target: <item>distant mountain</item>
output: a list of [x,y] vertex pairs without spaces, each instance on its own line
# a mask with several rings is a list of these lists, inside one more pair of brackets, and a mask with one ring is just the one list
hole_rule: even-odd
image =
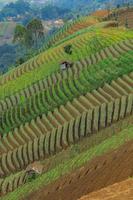
[[0,13],[0,19],[1,23],[3,20],[3,22],[8,21],[13,21],[22,23],[26,23],[30,20],[36,16],[38,15],[34,13],[36,12],[35,11],[27,1],[23,0],[20,0],[6,4],[1,10]]
[[[40,18],[44,20],[55,20],[59,18],[65,18],[63,17],[71,12],[70,9],[63,7],[65,6],[61,7],[57,6],[57,4],[50,4],[53,3],[52,2],[48,0],[33,0],[29,1],[25,0],[17,0],[17,1],[9,3],[4,6],[0,12],[0,21],[14,21],[19,22],[24,24],[26,23],[33,18]],[[51,2],[51,3],[47,3],[50,2]]]
[[45,20],[63,18],[70,19],[74,18],[79,15],[85,15],[90,13],[98,9],[108,9],[106,8],[110,6],[110,8],[115,6],[119,4],[119,5],[123,5],[126,2],[133,3],[133,0],[15,0],[11,0],[3,1],[5,0],[0,0],[0,5],[5,5],[0,12],[0,21],[4,21],[8,19],[13,18],[13,21],[18,21],[24,23],[25,23],[34,17],[38,17],[43,19]]
[[6,4],[16,1],[14,0],[0,0],[0,9],[2,9]]
[[118,5],[125,5],[123,4],[128,3],[133,4],[133,0],[30,0],[27,2],[33,3],[35,5],[42,6],[44,3],[44,5],[48,4],[52,4],[52,5],[57,7],[61,7],[65,9],[71,9],[72,11],[76,10],[80,13],[78,14],[88,14],[86,13],[91,12],[98,9],[104,9],[108,7],[109,6],[113,7]]
[[126,3],[126,2],[131,3],[133,3],[133,0],[54,0],[54,4],[55,3],[61,6],[69,7],[74,8],[82,6],[88,6],[92,7],[96,9],[100,8],[105,7],[107,3],[109,3],[113,6],[116,6],[118,4],[122,5]]

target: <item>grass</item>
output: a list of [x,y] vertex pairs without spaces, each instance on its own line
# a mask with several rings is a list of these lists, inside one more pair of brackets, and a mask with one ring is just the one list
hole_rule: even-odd
[[85,164],[92,159],[97,156],[99,156],[111,150],[112,150],[116,149],[122,145],[126,142],[133,139],[133,125],[131,125],[116,135],[114,135],[110,138],[105,140],[99,144],[91,148],[86,151],[79,154],[78,154],[72,158],[70,158],[66,161],[61,164],[58,165],[58,166],[39,177],[35,180],[31,182],[26,184],[15,191],[0,199],[3,200],[18,200],[26,196],[32,192],[37,190],[41,187],[50,183],[60,178],[61,176],[69,173],[77,168],[78,168]]

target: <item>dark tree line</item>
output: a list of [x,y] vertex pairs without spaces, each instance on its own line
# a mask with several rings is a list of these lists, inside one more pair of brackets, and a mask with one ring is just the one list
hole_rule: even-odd
[[40,19],[34,19],[32,20],[25,26],[18,24],[15,29],[13,42],[16,43],[20,44],[21,45],[26,47],[27,48],[33,48],[38,49],[40,46],[41,41],[43,40],[44,34],[44,30],[43,25]]
[[42,45],[44,38],[44,30],[42,22],[40,19],[32,19],[26,26],[19,24],[16,27],[14,33],[13,43],[17,44],[18,46],[18,50],[23,57],[20,57],[17,61],[18,66],[20,64],[21,64],[35,54],[37,51]]

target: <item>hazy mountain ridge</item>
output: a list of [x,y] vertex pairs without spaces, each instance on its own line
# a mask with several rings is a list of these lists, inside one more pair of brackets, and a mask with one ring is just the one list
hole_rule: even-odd
[[[131,0],[126,0],[128,1],[124,0],[60,0],[62,1],[58,0],[24,0],[30,3],[39,4],[37,5],[42,4],[48,3],[51,4],[55,4],[60,7],[61,6],[69,7],[73,8],[71,7],[76,7],[82,5],[88,4],[91,5],[91,4],[96,5],[100,5],[102,6],[106,4],[104,3],[109,3],[109,1],[112,5],[123,4],[128,2],[129,3],[133,3],[133,1]],[[0,4],[3,5],[7,3],[14,2],[17,0],[0,0]]]
[[126,0],[128,1],[124,0],[60,0],[62,1],[58,0],[31,0],[31,2],[38,3],[40,2],[42,5],[43,1],[45,3],[51,3],[55,4],[60,7],[61,6],[70,7],[68,8],[73,8],[83,5],[87,5],[87,3],[90,7],[91,5],[95,6],[99,6],[104,7],[105,5],[105,4],[109,3],[113,5],[117,5],[118,4],[122,5],[126,3],[131,3],[129,4],[133,3],[133,1],[131,0]]

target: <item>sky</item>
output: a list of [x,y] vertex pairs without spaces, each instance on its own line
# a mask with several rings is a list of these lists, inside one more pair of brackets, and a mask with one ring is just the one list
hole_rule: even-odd
[[11,2],[15,0],[0,0],[0,2],[3,2],[1,3],[6,2],[4,3],[8,2]]
[[14,0],[0,0],[0,3],[6,3],[16,1]]
[[17,0],[0,0],[0,4],[1,2],[3,4],[4,2],[4,4],[12,2],[15,2]]

